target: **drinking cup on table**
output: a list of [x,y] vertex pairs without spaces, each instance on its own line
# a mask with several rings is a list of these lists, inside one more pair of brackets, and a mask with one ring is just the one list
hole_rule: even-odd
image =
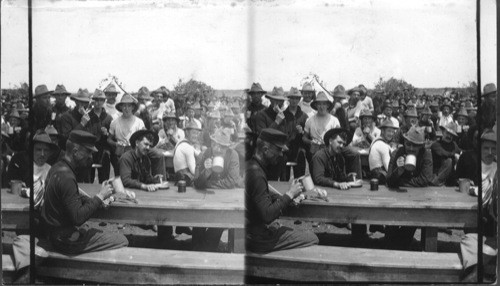
[[408,154],[405,159],[405,169],[411,172],[412,171],[414,171],[416,167],[416,156],[412,154]]
[[378,189],[379,182],[378,179],[371,179],[370,182],[370,190],[373,191],[377,191]]
[[217,156],[213,158],[212,165],[212,171],[214,171],[216,173],[220,173],[223,171],[224,165],[224,158],[221,156]]
[[348,174],[348,181],[356,182],[357,177],[357,173],[353,172],[352,172]]
[[21,193],[23,182],[19,180],[11,180],[10,183],[10,192],[14,194],[20,195]]
[[306,175],[298,179],[301,181],[301,182],[306,192],[311,191],[315,188],[314,184],[310,175]]
[[469,179],[467,178],[459,178],[459,191],[462,192],[468,193],[471,186],[471,183]]
[[110,181],[113,187],[114,191],[114,193],[126,193],[125,190],[123,183],[121,179],[121,177],[116,177]]

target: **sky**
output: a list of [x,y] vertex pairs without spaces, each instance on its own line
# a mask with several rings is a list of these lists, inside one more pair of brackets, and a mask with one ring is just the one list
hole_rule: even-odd
[[[285,0],[249,1],[245,0],[169,1],[54,1],[36,0],[33,12],[33,51],[34,85],[47,84],[50,89],[62,83],[73,93],[81,87],[93,91],[109,75],[117,76],[127,90],[137,91],[142,85],[154,90],[162,85],[172,88],[179,79],[186,81],[192,78],[206,83],[217,89],[246,89],[254,82],[260,82],[267,91],[274,86],[282,86],[286,91],[292,86],[300,86],[304,77],[314,73],[332,90],[339,83],[348,88],[361,83],[371,89],[379,78],[402,78],[417,87],[461,86],[477,78],[475,0],[410,1],[390,0],[357,0],[353,1],[333,0]],[[2,1],[2,88],[27,80],[27,21],[23,16],[26,1]],[[496,81],[496,33],[494,9],[494,0],[486,0],[484,5],[481,36],[485,48],[491,55],[482,61],[484,82]]]

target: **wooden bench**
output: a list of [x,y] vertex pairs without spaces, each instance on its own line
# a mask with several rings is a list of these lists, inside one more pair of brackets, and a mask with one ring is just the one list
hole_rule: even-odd
[[2,284],[8,284],[13,282],[13,279],[15,275],[15,268],[14,263],[13,256],[9,254],[2,254],[2,262],[1,260],[2,268]]
[[100,283],[128,284],[243,284],[244,270],[244,254],[218,253],[152,249],[127,247],[119,249],[95,252],[72,256],[65,255],[48,250],[48,256],[37,268],[37,274],[41,276]]
[[462,270],[462,266],[458,253],[436,253],[401,251],[325,246],[313,246],[304,248],[279,251],[267,254],[258,254],[248,253],[246,259],[246,276],[274,279],[286,281],[308,281],[317,282],[338,281],[361,282],[388,282],[392,281],[409,282],[458,282]]

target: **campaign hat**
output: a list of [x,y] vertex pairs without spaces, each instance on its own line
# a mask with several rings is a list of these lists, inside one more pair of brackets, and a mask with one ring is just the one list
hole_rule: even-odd
[[317,103],[320,102],[326,102],[329,104],[328,109],[329,112],[333,107],[335,105],[328,99],[325,93],[321,91],[322,92],[319,92],[315,100],[311,102],[310,106],[311,106],[312,109],[317,110]]
[[96,149],[95,144],[97,140],[96,136],[88,132],[81,130],[72,130],[69,135],[68,140],[72,142],[83,146],[89,150],[93,152],[98,152],[97,147]]
[[347,130],[342,128],[333,128],[329,130],[325,133],[323,140],[326,146],[330,145],[329,144],[330,139],[333,138],[339,134],[345,133],[346,134],[347,134]]
[[258,138],[264,141],[272,144],[280,148],[284,151],[288,150],[286,143],[288,136],[284,133],[276,129],[270,128],[266,128],[261,131]]
[[267,98],[277,100],[286,100],[286,99],[283,88],[281,87],[274,87],[271,93],[267,93],[266,96]]
[[36,98],[43,95],[47,94],[51,94],[54,92],[48,90],[46,85],[44,84],[40,85],[39,85],[35,88],[35,92],[34,97]]
[[134,108],[132,113],[135,113],[137,110],[139,106],[137,100],[129,94],[127,93],[125,93],[122,97],[119,103],[116,104],[115,107],[118,111],[122,112],[122,108],[123,104],[128,103],[130,103],[134,105]]
[[245,91],[250,94],[264,94],[268,92],[264,90],[263,89],[260,84],[261,83],[253,83],[250,89],[246,89]]
[[423,145],[425,142],[425,133],[423,127],[418,127],[412,126],[407,133],[403,134],[403,137],[407,140],[415,144],[419,145]]
[[80,88],[77,92],[76,94],[71,95],[70,99],[71,98],[74,102],[75,101],[86,103],[89,103],[91,99],[90,100],[90,95],[87,89],[82,89]]
[[130,144],[132,148],[135,148],[136,144],[137,139],[148,134],[150,134],[154,137],[153,138],[152,146],[156,146],[159,140],[159,137],[157,133],[150,130],[143,129],[137,131],[132,134],[129,140]]
[[65,86],[61,84],[62,85],[57,84],[55,89],[52,94],[55,95],[70,95],[71,93],[66,90]]

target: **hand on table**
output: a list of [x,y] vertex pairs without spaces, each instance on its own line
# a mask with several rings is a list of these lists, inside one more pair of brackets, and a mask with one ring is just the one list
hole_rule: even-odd
[[336,183],[337,187],[336,185],[337,188],[342,190],[346,190],[350,188],[350,185],[346,182],[338,182]]
[[153,192],[157,191],[157,185],[155,184],[143,184],[143,189],[147,191],[148,192]]

